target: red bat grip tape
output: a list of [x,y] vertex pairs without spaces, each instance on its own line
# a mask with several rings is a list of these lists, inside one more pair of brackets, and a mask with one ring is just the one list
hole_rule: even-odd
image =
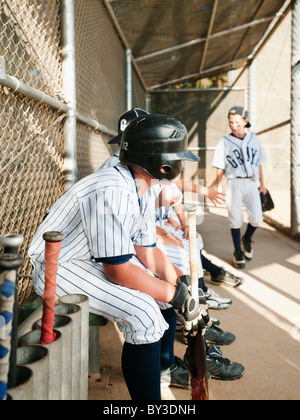
[[45,285],[43,297],[43,310],[41,331],[40,344],[46,344],[55,341],[56,337],[56,333],[53,332],[53,324],[55,313],[55,311],[56,278],[59,254],[61,249],[61,242],[64,236],[59,232],[47,232],[42,236],[45,240],[45,258],[46,262],[45,269]]

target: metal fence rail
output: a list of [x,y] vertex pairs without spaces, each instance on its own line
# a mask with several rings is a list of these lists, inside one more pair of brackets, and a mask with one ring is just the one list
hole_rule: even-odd
[[[20,252],[26,259],[19,271],[19,304],[23,303],[32,292],[31,265],[27,257],[28,247],[40,223],[52,205],[65,190],[66,120],[72,115],[76,140],[74,153],[78,180],[98,169],[114,150],[108,147],[108,141],[116,132],[118,119],[128,105],[151,108],[151,111],[173,115],[184,122],[190,133],[190,148],[197,148],[201,159],[200,166],[186,168],[185,177],[192,178],[196,175],[208,185],[213,182],[215,174],[210,164],[217,139],[227,131],[226,113],[233,102],[247,105],[246,88],[182,92],[169,90],[147,92],[133,62],[131,72],[126,71],[126,52],[128,61],[129,55],[128,46],[120,34],[109,11],[108,2],[99,0],[0,0],[0,235],[17,232],[25,237]],[[283,81],[280,73],[266,82],[265,65],[258,60],[257,81],[263,80],[256,90],[264,90],[266,98],[271,93],[270,101],[263,99],[258,125],[269,159],[266,174],[269,189],[273,192],[275,188],[280,201],[290,194],[290,154],[289,115],[290,101],[280,92],[274,100],[272,95]],[[66,56],[66,40],[63,35],[63,14],[67,3],[74,7],[74,40],[69,54],[73,55],[76,79],[73,85],[75,96],[71,98],[65,84],[68,74],[63,67]],[[275,70],[286,62],[283,48],[281,55],[282,59],[272,65]],[[289,30],[285,30],[285,39],[290,38]],[[245,78],[240,84],[248,84]],[[269,59],[277,58],[275,53]],[[274,108],[279,115],[273,115]],[[130,90],[128,75],[132,86]]]
[[[28,247],[39,225],[53,204],[65,190],[65,146],[66,132],[65,123],[74,109],[70,104],[70,96],[64,80],[69,77],[63,72],[65,39],[62,39],[63,21],[62,13],[65,13],[66,4],[74,6],[74,13],[76,62],[75,63],[76,82],[75,91],[77,107],[75,114],[77,140],[75,144],[77,157],[76,162],[77,180],[96,170],[111,153],[107,145],[107,140],[116,134],[116,120],[125,109],[125,50],[101,1],[95,0],[63,2],[58,0],[26,0],[0,0],[0,203],[0,234],[19,233],[25,237],[20,253],[25,257],[25,261],[18,274],[20,279],[18,295],[20,306],[32,292],[31,265],[27,255]],[[136,93],[132,103],[141,105],[144,93],[137,77],[132,74]],[[115,55],[109,56],[111,44],[114,44]]]

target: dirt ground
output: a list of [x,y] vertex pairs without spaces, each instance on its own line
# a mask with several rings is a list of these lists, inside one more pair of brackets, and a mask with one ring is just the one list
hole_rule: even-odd
[[[230,297],[233,303],[228,309],[220,311],[211,310],[211,315],[221,320],[221,328],[236,334],[236,341],[230,345],[221,347],[224,356],[245,366],[245,374],[241,379],[234,381],[223,381],[211,379],[209,383],[209,400],[300,400],[300,243],[284,235],[265,223],[257,230],[254,240],[254,259],[248,262],[245,269],[238,271],[232,267],[232,243],[225,209],[212,208],[205,212],[204,221],[198,228],[203,238],[205,253],[213,262],[243,277],[245,281],[243,285],[236,289],[226,286],[211,286],[209,274],[205,275],[206,284],[223,297]],[[109,323],[104,327],[100,327],[100,354],[101,378],[89,378],[89,400],[130,400],[122,375],[120,360],[123,340],[115,324]],[[190,400],[190,391],[169,387],[163,394],[163,400]],[[177,334],[175,345],[175,354],[180,357],[184,355],[186,347],[181,341],[181,335]]]

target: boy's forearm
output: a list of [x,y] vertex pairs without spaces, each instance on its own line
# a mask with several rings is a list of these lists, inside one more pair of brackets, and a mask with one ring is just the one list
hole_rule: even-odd
[[177,282],[177,278],[184,274],[174,266],[166,254],[156,247],[150,248],[136,246],[135,249],[136,249],[137,257],[151,272],[161,279],[176,286]]
[[219,186],[221,184],[223,176],[225,172],[225,171],[221,169],[217,169],[216,180],[216,185]]
[[264,181],[263,172],[262,165],[259,165],[259,174],[260,186],[263,187],[264,187]]
[[136,290],[149,295],[155,300],[168,303],[173,299],[175,292],[175,286],[150,275],[141,268],[133,264],[130,261],[120,265],[115,265],[103,264],[103,266],[106,278],[113,283],[131,289]]

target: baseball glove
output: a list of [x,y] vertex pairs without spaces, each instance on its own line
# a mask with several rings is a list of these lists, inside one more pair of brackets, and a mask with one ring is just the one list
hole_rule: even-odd
[[262,211],[264,212],[272,210],[275,207],[270,192],[267,190],[266,194],[263,194],[261,191],[260,195],[262,207]]

